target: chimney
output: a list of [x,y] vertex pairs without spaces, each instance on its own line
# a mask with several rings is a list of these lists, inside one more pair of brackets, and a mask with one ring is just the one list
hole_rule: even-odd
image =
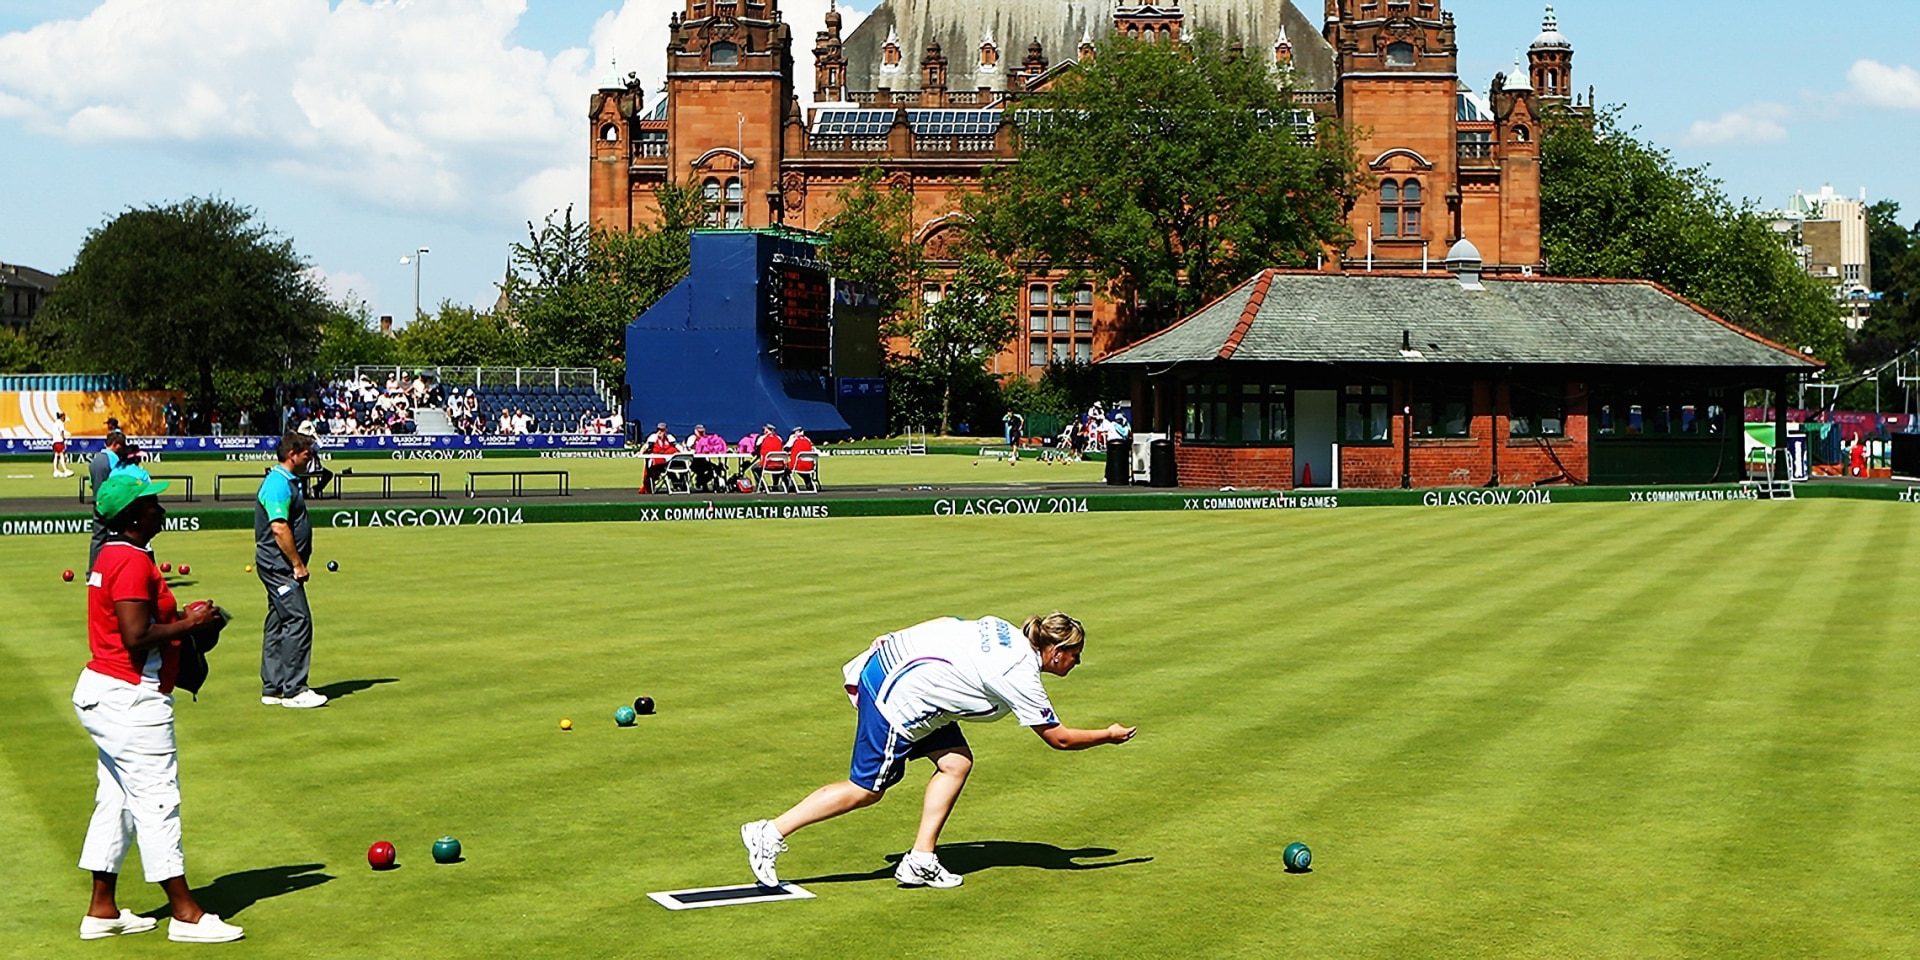
[[380,332],[384,335],[392,336],[394,321],[392,315],[384,315],[379,318]]
[[1481,282],[1481,273],[1483,265],[1482,255],[1472,243],[1463,238],[1452,247],[1447,256],[1446,265],[1449,272],[1454,273],[1463,290],[1474,291],[1481,291],[1485,289]]

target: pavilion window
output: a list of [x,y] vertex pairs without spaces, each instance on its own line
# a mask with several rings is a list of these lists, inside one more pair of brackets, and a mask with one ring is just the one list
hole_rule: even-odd
[[1516,383],[1510,386],[1510,401],[1509,436],[1514,438],[1565,437],[1565,389],[1558,383],[1535,384]]
[[1412,386],[1413,436],[1421,438],[1465,438],[1471,436],[1471,385],[1464,385],[1417,382]]
[[1344,426],[1342,435],[1347,443],[1378,443],[1391,441],[1391,399],[1388,384],[1349,385],[1344,388]]

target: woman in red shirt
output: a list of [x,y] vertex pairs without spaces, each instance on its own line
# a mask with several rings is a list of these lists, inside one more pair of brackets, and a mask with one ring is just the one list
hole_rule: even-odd
[[118,874],[129,844],[137,839],[146,878],[162,887],[171,906],[170,940],[190,942],[221,942],[239,939],[244,931],[199,908],[185,878],[179,814],[180,801],[171,691],[179,674],[182,644],[216,619],[211,603],[182,611],[153,560],[149,543],[164,527],[165,510],[156,497],[169,485],[125,474],[112,477],[96,492],[96,513],[110,534],[88,576],[88,633],[92,655],[72,694],[76,713],[98,749],[96,803],[78,866],[93,873],[92,899],[79,931],[84,940],[152,931],[158,922],[118,908],[116,894]]

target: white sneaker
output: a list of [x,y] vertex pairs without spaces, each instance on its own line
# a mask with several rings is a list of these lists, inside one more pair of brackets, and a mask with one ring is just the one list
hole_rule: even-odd
[[263,705],[277,706],[283,704],[283,699],[275,696],[263,695],[260,699],[260,703]]
[[213,943],[228,942],[240,939],[244,936],[243,928],[225,922],[217,915],[205,912],[198,923],[186,923],[176,919],[170,921],[168,939],[177,942]]
[[307,689],[294,696],[281,699],[280,703],[281,707],[301,709],[314,708],[325,706],[328,702],[328,698],[314,690]]
[[946,870],[935,854],[909,851],[903,857],[895,873],[896,881],[905,886],[926,886],[945,889],[963,885],[963,878]]
[[137,915],[123,908],[115,918],[98,918],[90,916],[83,917],[79,932],[80,938],[84,940],[95,940],[116,936],[137,934],[152,931],[157,927],[158,920]]
[[769,820],[760,820],[741,826],[741,837],[748,853],[750,867],[758,883],[767,887],[776,887],[780,884],[776,870],[776,861],[779,854],[786,851],[788,847],[782,836]]

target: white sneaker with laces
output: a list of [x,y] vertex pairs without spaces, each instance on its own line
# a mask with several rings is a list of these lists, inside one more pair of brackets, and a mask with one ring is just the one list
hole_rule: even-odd
[[935,854],[910,851],[903,856],[895,873],[896,881],[905,886],[925,886],[944,889],[963,885],[963,878],[946,870]]
[[80,938],[84,940],[95,940],[116,936],[137,934],[152,931],[157,927],[158,920],[137,915],[123,908],[117,917],[111,918],[83,917],[79,932]]
[[228,942],[241,939],[244,935],[243,928],[225,922],[217,915],[205,912],[198,923],[186,923],[176,919],[170,921],[168,939],[177,942],[212,943]]
[[307,689],[294,696],[281,699],[280,703],[281,707],[301,709],[314,708],[325,706],[328,702],[328,698],[314,690]]
[[259,699],[262,705],[278,706],[282,704],[283,698],[268,695],[264,695]]
[[784,839],[770,821],[762,820],[744,824],[741,828],[741,837],[748,853],[750,867],[758,883],[767,887],[776,887],[780,884],[776,870],[776,861],[779,854],[786,851],[788,847]]

